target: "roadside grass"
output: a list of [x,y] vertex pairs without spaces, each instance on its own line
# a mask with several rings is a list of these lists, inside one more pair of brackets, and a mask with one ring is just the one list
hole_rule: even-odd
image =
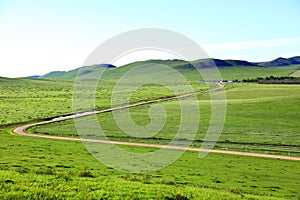
[[[95,159],[85,148],[82,143],[76,142],[18,136],[8,135],[9,129],[1,129],[0,138],[1,157],[0,168],[0,199],[64,199],[68,198],[73,199],[198,199],[274,199],[278,198],[291,199],[299,199],[300,165],[295,161],[289,161],[226,155],[210,154],[200,160],[197,152],[187,152],[172,164],[157,171],[139,174],[120,172],[104,165]],[[139,147],[130,147],[122,146],[124,150],[143,153],[146,149],[153,151],[154,149]]]

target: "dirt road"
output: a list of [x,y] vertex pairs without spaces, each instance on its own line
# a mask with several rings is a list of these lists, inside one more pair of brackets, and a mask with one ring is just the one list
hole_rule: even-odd
[[[241,156],[248,156],[253,157],[268,158],[286,160],[300,161],[300,157],[285,156],[279,155],[264,154],[256,153],[244,152],[240,152],[224,150],[215,150],[198,148],[173,146],[154,144],[139,143],[127,142],[114,141],[106,140],[99,140],[79,138],[74,138],[55,136],[46,135],[38,134],[33,134],[26,132],[27,129],[38,125],[47,124],[60,121],[81,117],[108,112],[115,110],[124,109],[138,106],[142,105],[155,103],[180,98],[188,97],[193,94],[185,94],[172,97],[164,98],[142,102],[137,103],[125,106],[122,106],[114,108],[99,111],[95,111],[72,115],[64,117],[57,118],[50,120],[32,124],[22,126],[14,129],[13,131],[14,133],[26,136],[44,138],[60,140],[75,141],[93,142],[120,145],[134,146],[145,147],[158,148],[189,151],[200,152],[205,152],[221,154],[225,154]],[[207,90],[201,92],[209,92]]]

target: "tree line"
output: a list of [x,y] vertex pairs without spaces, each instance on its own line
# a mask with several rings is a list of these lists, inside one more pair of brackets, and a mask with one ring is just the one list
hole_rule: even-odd
[[241,82],[255,82],[263,84],[300,84],[300,77],[296,77],[284,76],[278,77],[271,76],[263,78],[259,77],[255,79],[245,79]]

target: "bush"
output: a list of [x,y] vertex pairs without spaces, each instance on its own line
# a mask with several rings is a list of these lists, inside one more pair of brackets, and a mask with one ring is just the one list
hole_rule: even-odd
[[92,173],[88,171],[84,170],[82,170],[78,172],[78,176],[81,177],[86,177],[93,178],[94,177]]

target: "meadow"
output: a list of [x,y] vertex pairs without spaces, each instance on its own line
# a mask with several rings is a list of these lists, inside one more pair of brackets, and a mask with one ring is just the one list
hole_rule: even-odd
[[41,119],[62,114],[71,113],[72,109],[72,88],[73,84],[70,82],[59,81],[41,80],[30,79],[24,78],[14,79],[4,78],[0,78],[0,107],[1,117],[0,124],[7,124],[37,119]]
[[[73,111],[72,106],[72,96],[74,92],[74,83],[69,81],[60,81],[40,79],[39,80],[24,78],[15,79],[3,78],[0,77],[0,115],[1,113],[0,125],[10,124],[35,120],[41,120],[47,118],[53,118],[57,116],[72,114]],[[106,81],[100,83],[95,92],[96,104],[92,109],[103,109],[111,107],[111,97],[115,82]],[[133,96],[132,101],[136,102],[149,99],[154,99],[168,95],[172,95],[169,91],[161,87],[154,85],[140,88],[138,93]],[[205,88],[204,86],[198,86],[197,90],[202,87]],[[89,87],[89,83],[85,84]]]
[[[297,199],[299,195],[300,167],[296,161],[288,161],[224,155],[210,154],[203,159],[199,159],[198,153],[186,152],[182,157],[172,164],[158,171],[139,174],[121,172],[108,167],[96,160],[85,148],[80,142],[57,141],[50,139],[44,139],[9,135],[10,129],[6,128],[1,130],[0,192],[1,199],[64,199],[68,198],[75,199],[200,199],[281,199]],[[145,152],[144,148],[138,147],[122,147],[130,151]]]
[[[77,142],[28,137],[13,134],[12,129],[20,125],[8,125],[12,123],[33,120],[39,121],[45,118],[51,118],[72,113],[73,81],[52,80],[14,79],[0,78],[0,107],[1,120],[0,139],[0,199],[7,199],[190,199],[300,199],[300,166],[298,161],[291,161],[227,155],[209,154],[201,160],[196,152],[185,152],[180,158],[170,165],[157,171],[145,173],[127,173],[116,170],[101,163],[90,154],[82,143]],[[227,97],[227,115],[223,131],[215,148],[242,151],[260,152],[274,154],[299,156],[300,139],[299,134],[300,127],[299,118],[300,85],[269,85],[250,83],[229,83],[225,86]],[[148,138],[131,137],[124,133],[114,122],[112,113],[104,113],[97,115],[97,119],[108,137],[112,140],[131,141],[166,144],[174,137],[180,120],[180,111],[177,100],[172,100],[160,103],[166,110],[168,118],[162,130],[157,134]],[[286,76],[291,74],[295,71],[296,67],[276,67],[272,68],[248,67],[220,68],[223,79],[244,79],[271,76]],[[95,100],[96,104],[94,109],[105,109],[111,106],[110,98],[117,79],[132,66],[127,69],[110,69],[101,84],[97,87]],[[78,137],[72,120],[68,120],[30,128],[29,132],[70,137]],[[201,112],[200,119],[200,126],[192,146],[200,147],[208,127],[211,108],[209,95],[205,93],[198,93],[198,100]],[[131,96],[130,103],[173,95],[169,90],[157,85],[144,85]],[[129,109],[131,116],[136,123],[144,126],[150,122],[149,113],[150,104]],[[197,91],[207,89],[205,83],[199,83],[199,75],[185,69],[179,69]],[[120,146],[124,150],[140,153],[156,150],[151,148]],[[185,97],[184,102],[188,103],[190,99]]]

